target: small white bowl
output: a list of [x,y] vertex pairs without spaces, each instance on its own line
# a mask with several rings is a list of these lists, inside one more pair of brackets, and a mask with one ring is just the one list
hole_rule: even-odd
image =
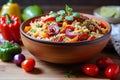
[[[93,13],[94,15],[98,17],[103,19],[112,24],[115,24],[120,23],[120,17],[118,18],[116,18],[106,17],[100,14],[100,11],[101,7],[100,7],[96,9],[95,9]],[[120,6],[105,6],[108,7],[115,7],[119,9],[120,11]]]

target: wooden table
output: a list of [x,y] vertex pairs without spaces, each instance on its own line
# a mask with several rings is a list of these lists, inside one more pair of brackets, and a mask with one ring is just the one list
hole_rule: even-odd
[[[27,57],[25,58],[32,57],[33,57],[36,61],[35,69],[33,71],[29,72],[25,72],[22,68],[18,67],[13,63],[12,62],[10,63],[0,61],[0,80],[110,80],[106,78],[105,77],[102,71],[100,71],[99,75],[96,77],[91,77],[84,75],[81,71],[80,66],[81,68],[81,63],[68,65],[62,65],[49,63],[42,61],[37,60],[34,56],[32,56],[23,46],[22,49],[22,54],[23,54]],[[108,56],[112,58],[116,63],[120,65],[120,58],[116,53],[113,48],[107,48],[105,49],[98,55],[94,58],[88,62],[86,63],[95,63],[95,60],[99,57],[104,56]],[[92,6],[94,7],[86,6],[87,7],[83,6],[72,6],[75,10],[73,11],[76,11],[86,13],[92,14],[93,10],[97,7]],[[45,13],[47,13],[51,10],[57,11],[58,10],[65,7],[61,6],[41,6],[45,11]],[[66,78],[65,75],[71,70],[72,70],[72,75],[71,73],[70,78]],[[120,74],[118,78],[117,80],[120,80]],[[75,77],[76,76],[78,77]]]
[[[80,66],[81,68],[81,63],[76,64],[66,65],[54,64],[42,61],[37,60],[34,56],[29,53],[28,50],[26,50],[23,46],[22,49],[22,54],[23,54],[27,57],[25,58],[31,57],[35,59],[36,60],[36,64],[34,70],[30,72],[26,72],[21,68],[17,66],[13,63],[12,62],[8,63],[9,62],[4,62],[0,61],[0,80],[110,80],[106,78],[105,77],[102,71],[100,71],[99,75],[96,77],[91,77],[84,75],[81,71]],[[104,56],[108,56],[112,58],[117,64],[120,64],[120,59],[119,57],[113,49],[113,48],[109,49],[105,49],[98,55],[94,58],[88,62],[86,63],[95,63],[95,60],[99,57]],[[68,79],[66,75],[69,71],[70,71],[72,71],[72,73],[69,77]],[[117,80],[120,80],[120,76],[119,76]]]

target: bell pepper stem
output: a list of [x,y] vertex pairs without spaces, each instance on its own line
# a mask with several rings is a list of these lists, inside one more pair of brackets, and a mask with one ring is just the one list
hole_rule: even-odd
[[11,47],[12,45],[9,41],[5,41],[4,43],[4,47],[7,48],[7,47]]
[[13,22],[10,18],[10,17],[7,13],[3,15],[6,16],[6,24],[14,23]]
[[13,3],[13,0],[9,0],[8,4],[9,3]]

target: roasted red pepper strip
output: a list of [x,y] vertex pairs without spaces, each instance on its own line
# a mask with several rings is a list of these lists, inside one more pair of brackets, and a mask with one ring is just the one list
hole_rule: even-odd
[[106,28],[106,27],[103,23],[99,23],[99,26],[101,26],[101,28]]
[[5,14],[5,15],[1,17],[0,22],[1,33],[4,39],[7,40],[12,41],[19,42],[20,38],[20,28],[19,30],[20,26],[20,18],[19,18],[15,16],[11,16],[11,17],[7,14]]
[[89,36],[87,33],[84,33],[79,36],[79,41],[87,40]]
[[55,41],[58,42],[62,42],[63,41],[63,37],[61,36]]
[[44,23],[52,21],[55,21],[55,18],[54,17],[50,17],[42,21],[44,22]]
[[97,38],[94,36],[89,36],[87,40],[93,40]]
[[68,25],[64,27],[63,28],[61,31],[61,33],[65,33],[66,29],[70,29],[72,32],[74,29],[74,27],[70,25]]

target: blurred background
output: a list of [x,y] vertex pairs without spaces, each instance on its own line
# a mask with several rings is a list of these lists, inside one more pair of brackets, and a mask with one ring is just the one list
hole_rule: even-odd
[[[87,6],[95,6],[108,5],[120,5],[120,0],[13,0],[17,2],[22,6],[25,6],[33,4],[46,5],[62,5],[66,4],[73,5],[84,6],[82,5]],[[0,0],[0,5],[1,5],[8,1],[9,0]]]
[[[49,9],[54,10],[55,10],[55,11],[60,9],[65,7],[63,6],[66,4],[67,4],[73,7],[75,11],[84,12],[88,13],[92,13],[95,8],[105,5],[120,5],[120,0],[13,0],[18,3],[20,4],[18,5],[20,5],[22,9],[27,6],[30,5],[36,4],[40,6],[44,9],[45,12],[50,12],[47,10],[51,10]],[[9,0],[0,0],[0,7],[8,1]]]

